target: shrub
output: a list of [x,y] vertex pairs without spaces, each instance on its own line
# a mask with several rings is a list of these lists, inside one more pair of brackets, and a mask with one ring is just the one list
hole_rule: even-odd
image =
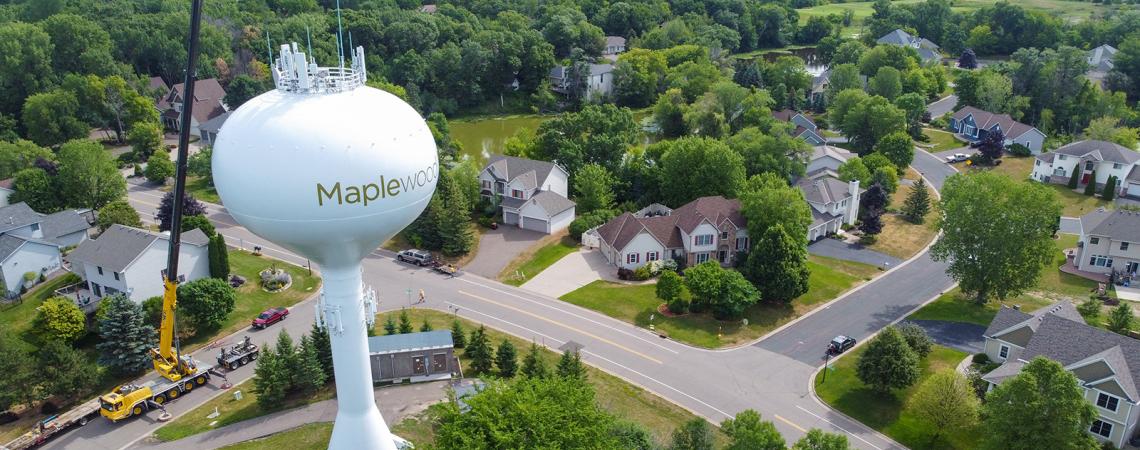
[[291,276],[284,270],[272,267],[264,270],[259,273],[262,287],[270,291],[276,291],[282,289],[291,282]]
[[1075,189],[1078,187],[1080,170],[1079,171],[1079,165],[1073,168],[1072,173],[1068,182],[1068,187],[1071,189]]
[[1116,192],[1117,178],[1116,176],[1110,176],[1107,181],[1102,191],[1102,199],[1106,201],[1112,201],[1114,198]]
[[652,277],[652,273],[647,264],[635,269],[633,273],[633,279],[637,281],[647,280]]
[[1009,153],[1015,156],[1021,156],[1023,157],[1032,155],[1032,151],[1024,145],[1019,143],[1015,143],[1008,147]]
[[949,129],[949,122],[944,115],[939,117],[932,119],[929,123],[933,128],[942,129]]
[[990,359],[986,353],[980,353],[973,355],[972,362],[979,365],[988,364],[990,361]]
[[1094,169],[1089,176],[1089,181],[1086,185],[1083,193],[1087,196],[1094,196],[1096,192],[1096,172]]
[[596,210],[580,216],[574,219],[569,226],[569,233],[571,237],[577,241],[581,241],[581,235],[590,229],[604,224],[615,216],[615,212],[611,210]]
[[633,275],[633,271],[623,267],[619,267],[617,273],[619,280],[630,280]]
[[691,300],[691,294],[685,286],[681,285],[677,295],[673,296],[673,298],[668,300],[667,307],[670,312],[676,314],[683,314],[688,311]]
[[482,216],[477,219],[477,224],[485,228],[491,228],[492,224],[495,223],[495,218]]

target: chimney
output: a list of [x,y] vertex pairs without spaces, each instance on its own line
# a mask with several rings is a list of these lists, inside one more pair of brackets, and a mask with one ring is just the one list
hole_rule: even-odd
[[860,201],[859,182],[858,180],[852,180],[847,183],[850,195],[851,193],[851,201],[848,205],[848,209],[846,214],[845,221],[848,225],[854,225],[855,222],[858,215],[858,210]]

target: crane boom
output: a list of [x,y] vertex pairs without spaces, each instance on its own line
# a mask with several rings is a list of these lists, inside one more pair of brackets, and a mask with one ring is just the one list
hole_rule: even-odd
[[167,265],[162,274],[164,286],[162,316],[159,333],[159,347],[152,350],[153,361],[155,370],[172,381],[178,381],[184,375],[194,371],[181,359],[175,337],[175,310],[177,303],[178,263],[180,248],[181,231],[190,128],[193,119],[192,114],[197,62],[199,51],[199,38],[202,4],[202,0],[192,0],[190,32],[188,38],[188,59],[184,82],[174,189],[173,194]]

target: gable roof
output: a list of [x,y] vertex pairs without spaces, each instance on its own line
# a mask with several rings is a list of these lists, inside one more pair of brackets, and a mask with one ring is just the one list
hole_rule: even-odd
[[790,122],[795,116],[799,115],[801,116],[810,123],[814,124],[814,122],[810,119],[795,110],[787,109],[772,112],[772,116],[778,120],[785,122]]
[[830,157],[845,162],[855,155],[853,153],[845,149],[829,145],[818,145],[813,147],[809,161],[815,161],[826,157]]
[[832,176],[827,173],[822,173],[814,178],[804,178],[797,181],[795,186],[803,191],[805,200],[810,203],[823,204],[831,204],[852,196],[850,184]]
[[540,190],[527,201],[538,206],[546,212],[549,218],[558,214],[568,210],[576,206],[574,202],[554,192],[544,190]]
[[151,77],[148,81],[148,88],[153,91],[168,91],[169,87],[161,76]]
[[[83,241],[66,259],[107,268],[115,272],[122,272],[134,261],[155,241],[160,239],[166,240],[167,236],[140,229],[115,224],[102,233],[97,239]],[[208,237],[199,229],[195,229],[182,234],[181,243],[198,246],[205,246],[208,242]]]
[[380,354],[395,353],[418,350],[446,348],[453,348],[452,334],[450,330],[434,330],[432,331],[368,337],[368,349],[370,354]]
[[996,114],[970,106],[966,106],[958,111],[952,116],[955,120],[962,121],[968,116],[973,115],[976,126],[980,129],[988,130],[996,126],[1000,127],[1006,138],[1010,139],[1014,139],[1037,128],[1017,121],[1007,114]]
[[1065,145],[1053,151],[1055,153],[1082,158],[1087,157],[1096,161],[1107,161],[1115,163],[1128,164],[1134,164],[1140,160],[1140,154],[1132,150],[1115,143],[1096,140],[1082,140]]
[[[195,80],[194,91],[193,117],[200,124],[204,123],[226,111],[223,102],[226,93],[216,78]],[[183,96],[184,83],[178,83],[170,88],[170,92],[157,102],[156,107],[161,110],[173,109],[172,99]]]
[[24,202],[9,205],[0,208],[0,233],[1,233],[42,221],[43,216],[33,210]]
[[599,75],[608,73],[613,72],[615,66],[612,64],[589,64],[589,72],[590,76]]
[[667,248],[676,248],[683,247],[680,232],[691,233],[697,226],[706,221],[718,228],[724,221],[731,221],[738,229],[746,228],[746,219],[741,215],[739,199],[727,199],[722,196],[710,196],[699,198],[673,210],[669,215],[649,217],[639,217],[627,212],[602,225],[597,229],[600,238],[616,249],[623,249],[634,237],[643,232],[649,233]]
[[[1107,214],[1089,230],[1085,230],[1086,234],[1108,237],[1114,241],[1118,241],[1135,242],[1140,243],[1140,212],[1135,212],[1123,210],[1116,210]],[[1084,221],[1082,216],[1082,226],[1084,226]]]
[[80,210],[65,210],[43,217],[41,224],[41,228],[43,239],[50,241],[54,241],[61,237],[86,230],[91,227],[85,215],[90,211]]
[[1109,72],[1114,66],[1114,57],[1117,52],[1117,49],[1108,44],[1104,44],[1089,51],[1087,61],[1090,66],[1092,71],[1103,72]]
[[1135,181],[1140,182],[1140,164],[1136,164],[1132,169],[1125,179],[1129,181]]
[[619,36],[605,36],[605,47],[624,47],[627,41],[626,38]]
[[524,177],[523,184],[528,189],[539,188],[538,183],[546,180],[550,172],[555,169],[555,163],[503,155],[491,155],[484,170],[501,180],[509,183],[520,177]]
[[54,243],[9,234],[5,234],[0,236],[0,262],[4,261],[13,254],[25,243],[34,243],[51,246],[58,249],[60,246]]
[[199,125],[199,131],[207,131],[217,133],[221,128],[231,113],[231,111],[227,111]]
[[1034,317],[1017,309],[1002,305],[994,318],[984,332],[982,336],[993,336],[994,334],[1007,329],[1013,326],[1024,322]]
[[1079,218],[1082,228],[1082,232],[1086,233],[1092,230],[1111,215],[1111,211],[1108,211],[1103,208],[1098,208],[1098,209],[1084,215]]
[[[936,50],[940,46],[927,39],[918,37],[910,34],[900,29],[895,29],[876,40],[876,44],[883,44],[914,47],[918,49]],[[937,54],[933,52],[931,54]]]
[[[1140,340],[1135,339],[1054,315],[1050,314],[1044,316],[1033,337],[1019,359],[1028,360],[1041,356],[1054,360],[1069,368],[1083,362],[1100,359],[1105,361],[1113,371],[1120,382],[1120,386],[1133,402],[1140,398],[1135,380],[1140,380]],[[1088,382],[1095,380],[1082,380]]]

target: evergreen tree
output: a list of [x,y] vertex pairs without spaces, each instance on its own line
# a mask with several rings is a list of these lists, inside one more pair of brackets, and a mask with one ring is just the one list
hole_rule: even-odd
[[1102,200],[1107,201],[1112,201],[1114,198],[1116,193],[1117,177],[1115,176],[1110,176],[1107,180],[1105,185],[1102,191]]
[[428,321],[426,317],[425,317],[421,326],[419,329],[420,332],[428,332],[433,330],[433,328],[429,322]]
[[1113,308],[1109,315],[1107,327],[1112,331],[1127,336],[1135,320],[1133,313],[1130,306],[1127,302],[1121,302],[1119,306]]
[[499,371],[500,376],[504,378],[513,378],[517,372],[518,366],[516,349],[508,340],[504,339],[497,349],[495,356],[495,364]]
[[549,376],[549,371],[543,358],[539,346],[533,342],[523,361],[522,372],[524,376],[534,378],[544,378]]
[[899,331],[893,327],[884,328],[870,343],[857,362],[857,375],[862,382],[881,393],[886,393],[895,388],[905,388],[916,382],[920,374],[919,359],[917,355],[909,346]]
[[909,193],[903,205],[902,212],[905,218],[912,223],[919,224],[923,223],[930,210],[930,196],[923,178],[919,178],[919,180],[912,185]]
[[472,332],[468,344],[465,349],[465,354],[472,359],[471,366],[475,373],[489,373],[492,367],[493,351],[486,336],[484,325]]
[[306,335],[302,337],[300,348],[297,354],[296,363],[294,370],[295,387],[301,391],[307,393],[315,391],[324,385],[328,378],[321,364],[316,346],[312,337]]
[[586,373],[585,368],[581,362],[580,355],[578,351],[571,352],[570,350],[566,350],[558,362],[556,372],[559,377],[584,381],[586,377]]
[[264,410],[269,410],[278,406],[287,393],[289,378],[288,368],[281,362],[273,348],[267,345],[263,349],[258,359],[253,380],[254,387],[253,391],[257,396],[257,405]]
[[1077,189],[1079,184],[1081,169],[1079,163],[1073,170],[1068,183],[1068,187],[1071,189]]
[[448,256],[457,256],[467,254],[471,249],[474,243],[474,237],[471,230],[469,213],[471,209],[471,202],[464,193],[457,177],[452,176],[440,181],[445,181],[444,198],[447,212],[437,219],[438,230],[442,240],[441,247],[442,252]]
[[100,364],[109,367],[111,371],[117,375],[130,375],[140,373],[151,366],[150,350],[155,347],[156,334],[154,328],[146,324],[145,314],[140,305],[121,295],[116,295],[102,300],[106,305],[104,309],[104,317],[100,323],[99,332],[102,342],[96,345],[101,354],[99,360]]
[[385,335],[392,335],[397,333],[396,324],[393,315],[388,315],[384,324]]
[[1089,176],[1089,181],[1086,185],[1084,189],[1084,195],[1089,196],[1094,196],[1096,192],[1096,172],[1094,169]]
[[37,363],[36,367],[37,376],[43,383],[44,394],[69,399],[90,391],[92,387],[97,386],[99,371],[93,364],[88,363],[84,354],[70,345],[59,341],[49,341],[39,347],[36,353]]
[[217,233],[210,239],[208,248],[209,266],[211,277],[222,279],[228,279],[230,272],[230,267],[228,257],[228,249],[222,234]]
[[331,338],[327,328],[319,326],[314,320],[310,333],[313,342],[313,346],[316,351],[318,360],[328,380],[334,379],[334,370],[331,346]]
[[800,238],[792,236],[784,229],[783,225],[777,223],[766,230],[761,239],[753,245],[743,271],[746,276],[757,288],[763,301],[771,303],[788,303],[807,292],[810,273],[807,263],[807,251]]
[[463,349],[466,345],[466,335],[461,322],[457,319],[453,321],[451,330],[452,332],[453,346],[458,349]]
[[274,350],[276,358],[281,365],[283,373],[283,387],[286,393],[292,391],[298,384],[298,380],[296,376],[299,357],[296,347],[291,337],[284,328],[278,335]]
[[413,332],[413,327],[408,314],[407,310],[402,310],[399,320],[399,334],[408,334]]

